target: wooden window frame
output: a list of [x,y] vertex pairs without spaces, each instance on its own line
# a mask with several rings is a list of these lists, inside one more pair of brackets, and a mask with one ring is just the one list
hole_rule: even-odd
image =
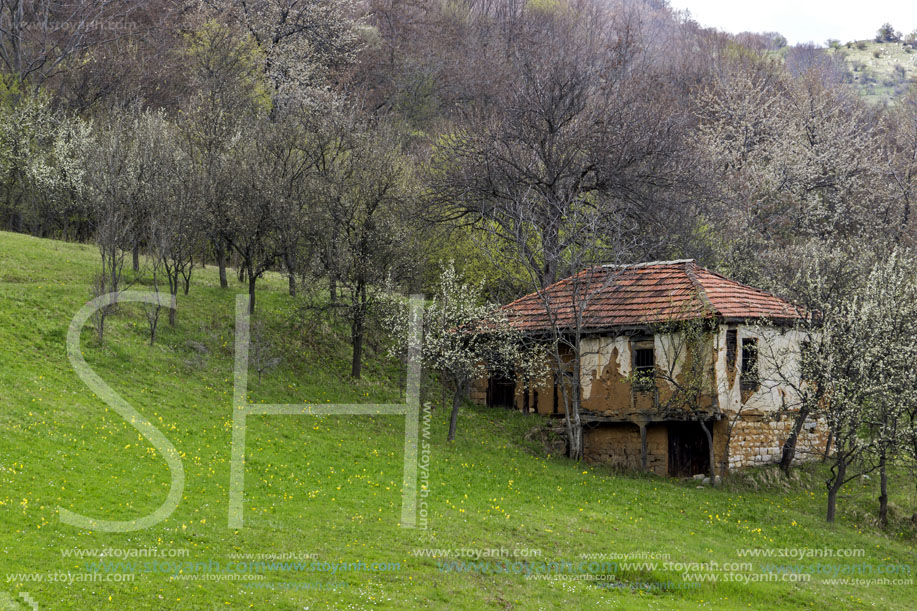
[[[655,356],[655,346],[652,339],[642,339],[633,341],[631,346],[632,358],[632,389],[641,392],[648,392],[655,389],[655,367],[656,363]],[[638,365],[638,354],[648,352],[651,354],[651,364]]]
[[741,340],[741,366],[740,373],[742,390],[756,390],[760,387],[759,366],[759,345],[758,338],[754,337],[743,337]]

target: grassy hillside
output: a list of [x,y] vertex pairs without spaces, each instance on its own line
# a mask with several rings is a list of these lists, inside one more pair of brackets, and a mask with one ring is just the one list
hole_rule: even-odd
[[854,84],[867,99],[874,102],[888,101],[900,96],[917,81],[917,51],[902,43],[879,43],[872,41],[857,41],[844,44],[827,52],[839,54],[843,57],[851,73]]
[[[871,482],[855,482],[845,491],[837,526],[823,523],[824,491],[818,472],[806,473],[792,488],[770,482],[768,471],[746,476],[722,489],[697,488],[694,483],[620,475],[550,456],[523,436],[540,421],[514,413],[468,407],[460,417],[458,441],[445,444],[446,413],[436,408],[431,421],[428,529],[400,529],[403,417],[279,416],[251,418],[248,429],[244,529],[227,529],[231,418],[234,290],[219,290],[214,269],[196,273],[189,296],[180,298],[177,328],[163,327],[155,346],[146,344],[144,316],[139,306],[126,306],[112,321],[104,345],[96,345],[89,328],[83,334],[83,353],[93,369],[169,438],[181,454],[185,472],[184,495],[174,515],[150,529],[129,533],[88,532],[60,523],[57,506],[109,520],[137,518],[160,506],[169,488],[169,471],[162,457],[127,423],[90,392],[72,371],[65,353],[66,328],[85,300],[97,257],[95,248],[0,233],[0,575],[0,608],[27,608],[23,591],[43,609],[291,609],[447,608],[454,609],[647,608],[666,609],[917,608],[915,585],[833,585],[825,580],[879,567],[915,564],[914,534],[902,517],[886,534],[871,526],[875,492]],[[370,354],[365,381],[348,381],[348,349],[331,324],[312,323],[307,336],[284,323],[294,306],[280,278],[270,278],[258,296],[283,364],[250,387],[253,402],[398,402],[399,367]],[[742,558],[741,549],[863,549],[862,556],[851,558]],[[893,500],[899,506],[914,507],[913,483],[895,479]],[[456,555],[477,548],[482,564],[461,565]],[[246,557],[293,561],[287,564],[240,566]],[[151,547],[167,557],[119,558]],[[634,564],[602,565],[617,554],[631,554]],[[108,549],[108,558],[77,557],[80,551]],[[563,561],[545,578],[525,575]],[[816,573],[805,583],[792,573]],[[587,577],[612,574],[603,584]],[[707,565],[662,566],[667,561]]]

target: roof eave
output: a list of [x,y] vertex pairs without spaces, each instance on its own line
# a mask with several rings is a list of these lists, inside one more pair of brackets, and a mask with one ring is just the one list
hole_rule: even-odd
[[[796,324],[805,322],[805,318],[801,316],[761,317],[731,317],[715,316],[702,319],[709,320],[715,320],[720,323],[752,324],[766,322],[776,326],[792,326]],[[636,324],[611,325],[596,327],[585,327],[580,330],[580,334],[591,336],[614,333],[619,334],[635,331],[643,331],[652,330],[653,326],[660,322],[649,322]],[[520,329],[524,334],[545,336],[552,334],[552,328],[548,327],[529,329]],[[562,333],[573,331],[573,327],[559,327],[558,331]],[[687,318],[682,320],[698,320],[703,318]]]

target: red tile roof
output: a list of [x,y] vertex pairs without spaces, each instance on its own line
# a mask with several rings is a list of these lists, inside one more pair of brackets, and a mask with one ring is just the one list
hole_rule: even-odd
[[551,319],[546,311],[545,300],[550,304],[551,313],[560,328],[571,328],[574,321],[574,302],[578,301],[583,312],[583,330],[593,330],[630,326],[638,326],[675,320],[713,317],[723,319],[767,319],[786,322],[803,317],[803,311],[791,303],[767,292],[741,284],[697,265],[693,259],[621,266],[609,265],[592,267],[547,287],[542,293],[531,293],[503,307],[513,325],[528,331],[545,331],[551,328]]

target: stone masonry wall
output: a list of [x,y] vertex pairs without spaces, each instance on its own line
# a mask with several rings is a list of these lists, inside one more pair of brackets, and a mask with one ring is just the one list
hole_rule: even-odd
[[[729,469],[772,464],[780,461],[783,445],[792,430],[795,413],[784,412],[778,415],[749,416],[740,418],[734,426],[730,442]],[[827,426],[824,420],[810,420],[804,424],[797,440],[796,460],[802,461],[815,458],[823,454],[827,441]]]

